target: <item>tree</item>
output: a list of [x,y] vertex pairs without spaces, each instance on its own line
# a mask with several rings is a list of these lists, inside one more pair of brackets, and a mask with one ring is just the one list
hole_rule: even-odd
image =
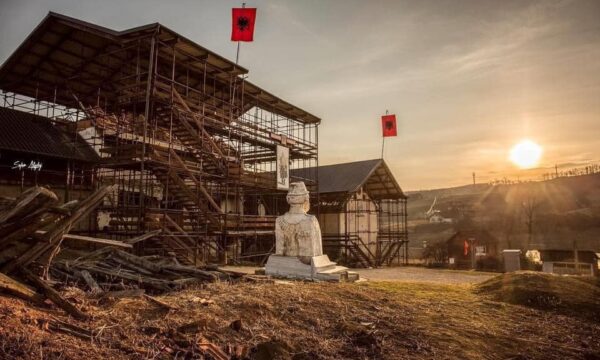
[[531,246],[533,238],[533,234],[534,224],[536,220],[537,212],[540,204],[536,196],[532,193],[528,193],[522,203],[522,211],[528,235],[527,248]]
[[431,243],[426,246],[422,254],[422,258],[429,261],[434,263],[439,264],[445,263],[448,257],[448,251],[446,242],[442,241],[441,242]]
[[501,230],[504,235],[505,242],[508,249],[512,249],[514,244],[513,243],[513,237],[517,231],[517,228],[520,221],[520,212],[517,208],[512,211],[510,209],[502,215],[501,222]]

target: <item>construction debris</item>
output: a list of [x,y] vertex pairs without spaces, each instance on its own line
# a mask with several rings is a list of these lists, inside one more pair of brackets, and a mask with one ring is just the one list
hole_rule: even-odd
[[[224,271],[213,265],[202,268],[182,265],[171,258],[156,255],[144,257],[135,255],[130,252],[135,244],[158,235],[161,231],[154,231],[123,241],[93,237],[68,233],[76,224],[92,212],[111,192],[112,186],[103,186],[81,201],[72,201],[57,207],[58,197],[52,191],[39,187],[28,189],[13,201],[3,201],[0,210],[0,291],[40,304],[47,298],[74,318],[80,320],[88,319],[89,315],[64,298],[53,285],[74,285],[87,290],[95,297],[104,298],[142,297],[158,307],[169,310],[177,310],[177,306],[169,304],[148,294],[162,293],[208,282],[225,281],[243,278],[242,274]],[[89,249],[90,244],[99,248],[90,250],[73,249],[68,252],[60,252],[64,239],[81,243]],[[71,331],[60,325],[50,324],[59,331]]]

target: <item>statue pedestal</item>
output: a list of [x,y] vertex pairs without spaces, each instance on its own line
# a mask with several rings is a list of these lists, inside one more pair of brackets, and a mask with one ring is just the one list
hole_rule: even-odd
[[302,262],[298,257],[277,255],[271,255],[268,260],[265,266],[265,274],[277,277],[296,279],[312,280],[331,281],[354,281],[358,280],[358,274],[349,270],[345,267],[336,265],[336,263],[330,261],[327,255],[323,255],[315,256],[310,258],[310,264]]

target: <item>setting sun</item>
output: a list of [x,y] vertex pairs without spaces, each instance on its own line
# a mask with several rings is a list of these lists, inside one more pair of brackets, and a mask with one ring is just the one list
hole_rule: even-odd
[[510,152],[510,159],[514,164],[523,169],[531,168],[538,165],[540,159],[543,151],[541,146],[531,140],[525,139],[513,146]]

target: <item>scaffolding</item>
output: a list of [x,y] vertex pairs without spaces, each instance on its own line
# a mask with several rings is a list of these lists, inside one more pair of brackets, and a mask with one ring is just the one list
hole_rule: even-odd
[[[0,71],[3,105],[45,116],[54,121],[68,122],[75,133],[80,134],[101,158],[89,175],[95,188],[104,184],[117,184],[111,197],[98,209],[88,231],[119,239],[137,236],[152,230],[160,230],[160,234],[138,245],[136,250],[148,253],[171,253],[184,263],[263,261],[274,250],[274,218],[288,208],[283,206],[284,193],[276,189],[277,145],[289,147],[291,169],[316,168],[318,164],[318,131],[319,119],[248,82],[245,69],[205,49],[158,23],[120,32],[51,13],[9,59]],[[318,194],[316,175],[302,179],[314,193]]]
[[332,259],[349,266],[358,267],[373,267],[397,264],[407,264],[408,257],[407,250],[407,222],[406,199],[390,199],[372,200],[364,197],[360,194],[355,194],[339,207],[321,207],[320,221],[324,230],[323,236],[324,250]]

